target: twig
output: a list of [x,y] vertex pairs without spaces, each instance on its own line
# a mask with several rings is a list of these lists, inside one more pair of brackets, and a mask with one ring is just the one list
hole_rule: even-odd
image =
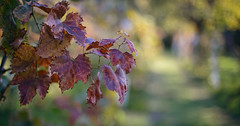
[[[9,70],[10,69],[6,69],[5,71],[4,66],[6,62],[7,57],[5,51],[1,62],[0,69],[0,81],[2,81],[2,76],[5,72]],[[5,94],[7,90],[10,86],[10,84],[8,84],[6,88],[4,90],[2,94],[0,94],[0,104],[2,100],[2,98],[4,102],[5,98]]]
[[3,72],[4,73],[10,70],[13,70],[10,68],[6,69],[4,69]]
[[0,69],[0,79],[1,79],[3,74],[8,71],[12,69],[11,68],[5,69],[4,68],[5,63],[7,58],[5,51],[1,62]]
[[6,87],[3,92],[0,96],[0,105],[3,100],[4,102],[6,98],[5,95],[7,91],[10,86],[10,82]]
[[[4,66],[7,58],[5,51],[1,62],[0,71],[2,71],[4,70]],[[3,72],[1,72],[1,73],[2,73]]]
[[[31,14],[33,17],[37,27],[40,33],[40,31],[41,31],[39,27],[39,25],[35,17],[34,12],[33,5],[32,8],[32,14]],[[33,0],[32,0],[32,4],[33,4]]]

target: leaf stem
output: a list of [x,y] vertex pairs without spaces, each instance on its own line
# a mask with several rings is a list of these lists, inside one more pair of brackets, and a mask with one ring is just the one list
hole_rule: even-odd
[[118,44],[118,50],[120,50],[121,46],[126,43],[125,39],[119,46]]

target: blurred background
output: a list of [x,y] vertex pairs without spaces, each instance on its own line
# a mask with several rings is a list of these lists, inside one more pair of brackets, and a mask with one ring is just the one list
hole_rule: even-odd
[[[51,84],[49,92],[43,101],[37,94],[29,105],[24,106],[20,106],[17,87],[12,86],[7,92],[5,101],[0,104],[0,125],[5,126],[9,125],[14,126],[66,126],[70,125],[83,126],[227,126],[240,126],[240,0],[71,0],[70,3],[70,8],[68,12],[79,12],[83,17],[88,37],[98,40],[102,38],[118,38],[117,31],[121,30],[128,33],[137,50],[138,57],[136,57],[137,65],[128,76],[129,88],[126,99],[123,104],[119,104],[117,94],[113,92],[106,90],[102,82],[103,97],[93,109],[86,105],[86,91],[91,83],[84,84],[79,81],[72,90],[65,91],[62,95],[57,83]],[[37,42],[39,38],[39,32],[32,17],[29,24],[29,29],[28,36],[29,42]],[[47,15],[36,8],[34,12],[39,23],[43,22]],[[46,4],[51,7],[59,0],[41,0],[38,2]],[[73,43],[69,48],[73,58],[79,50]],[[7,84],[12,75],[3,76],[3,82]],[[96,60],[94,56],[91,59]]]

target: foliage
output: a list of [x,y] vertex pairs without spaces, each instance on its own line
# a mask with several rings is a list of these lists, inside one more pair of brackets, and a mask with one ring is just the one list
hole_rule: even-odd
[[234,115],[240,115],[240,111],[239,107],[240,103],[239,92],[240,94],[239,86],[240,88],[239,80],[240,82],[239,75],[239,67],[238,62],[236,59],[228,57],[220,57],[219,59],[219,63],[221,79],[221,87],[214,92],[214,96],[219,104],[223,107],[227,109],[228,111]]
[[[5,58],[2,59],[4,60],[12,55],[11,64],[9,69],[14,76],[9,85],[17,85],[20,92],[20,104],[25,105],[32,101],[38,90],[38,92],[42,99],[44,99],[48,92],[49,87],[52,82],[59,82],[59,87],[63,93],[65,91],[72,88],[79,80],[86,84],[89,80],[90,76],[92,76],[91,71],[97,68],[93,68],[92,62],[89,57],[95,55],[99,56],[99,60],[97,69],[101,69],[104,82],[108,89],[118,93],[120,103],[123,103],[128,87],[126,75],[132,71],[132,66],[136,66],[136,62],[132,54],[134,51],[137,56],[137,53],[132,42],[128,39],[129,35],[123,32],[119,32],[120,36],[114,39],[105,38],[99,41],[96,41],[91,38],[86,38],[86,27],[82,25],[83,19],[78,13],[66,13],[69,7],[69,3],[63,0],[52,7],[33,1],[23,0],[23,4],[17,1],[2,1],[1,6],[1,28],[3,28],[2,50],[3,50]],[[48,14],[46,20],[41,25],[39,42],[35,45],[30,44],[28,41],[23,41],[27,32],[24,27],[32,16],[36,23],[37,27],[39,27],[34,15],[34,7],[38,8]],[[102,93],[100,89],[101,76],[99,71],[97,78],[87,90],[87,103],[94,106],[98,100],[102,98]],[[72,38],[81,47],[83,51],[79,53],[76,58],[73,59],[67,48],[71,44]],[[103,57],[113,65],[101,65],[100,57]],[[119,50],[122,45],[127,45],[129,48],[129,52],[122,52]],[[5,21],[4,16],[8,16],[13,11],[13,15]],[[4,63],[3,61],[1,65],[2,74],[6,71],[3,67]],[[66,19],[62,22],[62,17],[66,14]],[[68,105],[59,107],[70,109]],[[118,45],[118,49],[113,48],[115,44]],[[1,94],[1,98],[3,97],[5,93]],[[10,5],[12,9],[8,9]],[[16,25],[16,21],[20,23]],[[11,24],[5,23],[6,22],[10,22]]]

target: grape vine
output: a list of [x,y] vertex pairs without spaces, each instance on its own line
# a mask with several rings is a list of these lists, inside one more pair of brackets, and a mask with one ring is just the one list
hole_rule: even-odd
[[[93,68],[89,56],[91,54],[99,56],[98,70],[97,79],[93,81],[87,91],[87,103],[94,106],[103,96],[100,88],[101,80],[101,76],[108,90],[115,91],[119,96],[119,102],[123,103],[125,95],[128,89],[126,74],[130,73],[133,66],[136,66],[136,62],[132,54],[133,53],[137,54],[134,44],[128,39],[129,35],[126,33],[121,33],[120,36],[114,39],[105,38],[98,41],[86,37],[86,27],[82,25],[83,19],[78,13],[68,13],[64,21],[61,20],[69,8],[69,3],[66,1],[59,2],[52,7],[39,3],[35,1],[25,0],[21,3],[17,0],[7,0],[0,2],[0,11],[1,13],[0,26],[3,30],[2,42],[1,49],[4,53],[0,69],[0,74],[1,78],[6,71],[11,70],[11,74],[15,75],[9,84],[1,94],[1,101],[4,96],[7,89],[12,85],[17,85],[20,93],[20,104],[23,105],[29,104],[37,93],[37,90],[42,99],[46,97],[49,87],[52,82],[58,82],[62,93],[66,90],[71,89],[79,80],[86,84],[90,77]],[[36,46],[31,45],[23,39],[27,36],[27,31],[24,26],[32,16],[40,32],[40,37]],[[75,42],[85,50],[75,58],[72,58],[66,48],[71,44],[70,41],[75,38]],[[34,14],[34,7],[38,8],[48,14],[46,20],[39,27]],[[7,57],[11,58],[11,64],[9,69],[3,69]],[[100,66],[100,57],[107,59],[111,63]],[[125,44],[129,47],[129,52],[122,52],[118,49]],[[113,48],[121,39],[123,40],[117,49]]]

